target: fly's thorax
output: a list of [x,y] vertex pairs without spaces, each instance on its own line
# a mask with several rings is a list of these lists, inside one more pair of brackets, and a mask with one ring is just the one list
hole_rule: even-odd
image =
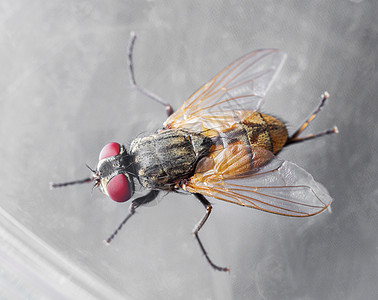
[[130,149],[130,153],[133,158],[133,165],[140,182],[144,187],[152,189],[156,188],[170,190],[174,187],[179,180],[190,177],[194,173],[195,167],[199,159],[207,155],[213,143],[211,139],[199,133],[194,133],[181,130],[169,129],[167,130],[162,130],[155,134],[145,137],[135,139],[131,144]]

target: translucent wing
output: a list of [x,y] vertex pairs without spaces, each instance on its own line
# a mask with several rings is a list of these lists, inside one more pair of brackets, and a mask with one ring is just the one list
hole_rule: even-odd
[[258,109],[267,91],[276,75],[283,65],[286,55],[278,49],[265,49],[252,52],[240,58],[226,68],[196,92],[173,114],[164,123],[165,128],[177,128],[194,130],[195,131],[202,130],[202,125],[206,126],[208,122],[217,122],[217,125],[221,127],[219,130],[223,130],[226,123],[238,121],[232,111],[254,111]]
[[[222,200],[272,213],[288,216],[303,217],[314,215],[323,211],[331,204],[332,199],[325,188],[314,180],[310,174],[293,163],[276,158],[268,150],[251,148],[240,144],[236,144],[214,153],[199,162],[195,173],[184,187],[189,192],[201,194]],[[234,156],[230,156],[233,152]],[[253,153],[251,157],[249,153]]]

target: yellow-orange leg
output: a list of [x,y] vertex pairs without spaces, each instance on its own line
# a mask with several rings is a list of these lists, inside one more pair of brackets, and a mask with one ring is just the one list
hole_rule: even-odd
[[329,134],[338,133],[338,130],[336,126],[334,128],[315,134],[311,134],[304,137],[299,137],[299,136],[308,126],[315,118],[325,104],[326,101],[329,97],[328,91],[321,95],[321,101],[319,105],[316,109],[310,116],[296,132],[289,138],[288,139],[285,145],[286,146],[290,144],[301,142]]

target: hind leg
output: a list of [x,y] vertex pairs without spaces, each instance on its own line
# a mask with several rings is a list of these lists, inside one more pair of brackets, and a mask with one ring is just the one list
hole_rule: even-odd
[[328,92],[324,92],[324,93],[321,97],[321,101],[317,108],[315,110],[310,116],[301,126],[291,137],[289,137],[285,145],[285,146],[296,143],[301,142],[312,139],[322,136],[335,133],[338,133],[338,130],[336,126],[333,128],[316,134],[312,134],[302,137],[300,137],[301,134],[315,118],[325,104],[326,100],[330,97],[329,96]]

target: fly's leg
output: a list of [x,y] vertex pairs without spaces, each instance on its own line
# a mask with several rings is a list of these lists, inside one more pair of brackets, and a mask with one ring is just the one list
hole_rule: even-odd
[[150,202],[154,200],[157,196],[159,192],[160,191],[155,190],[151,190],[150,192],[145,195],[134,200],[132,202],[129,208],[129,213],[114,232],[105,240],[106,244],[109,244],[114,238],[122,228],[124,225],[131,217],[135,213],[137,208],[140,206]]
[[212,208],[212,206],[210,202],[201,194],[194,194],[195,197],[204,205],[206,209],[206,213],[205,214],[199,223],[195,227],[193,231],[193,233],[200,246],[201,250],[209,264],[216,270],[221,271],[229,272],[229,268],[225,267],[220,267],[214,264],[209,257],[200,239],[198,234],[200,230],[207,220],[211,212]]
[[57,183],[51,182],[49,183],[50,189],[53,189],[59,187],[65,187],[71,185],[87,183],[94,181],[94,177],[90,177],[83,179],[79,180],[69,181],[70,182]]
[[97,182],[98,176],[95,170],[94,170],[90,167],[87,165],[86,165],[89,170],[93,173],[91,177],[88,177],[84,179],[71,181],[67,182],[59,183],[50,182],[49,185],[51,190],[52,189],[59,187],[65,187],[71,185],[87,183],[89,183],[93,181],[95,181],[95,186],[93,187],[97,187],[98,185],[98,180]]
[[324,92],[324,93],[321,97],[321,101],[319,105],[316,109],[310,116],[294,134],[289,138],[288,139],[285,145],[285,146],[296,143],[301,142],[312,139],[322,136],[335,133],[338,133],[338,130],[336,126],[334,128],[321,132],[317,134],[311,134],[304,137],[299,137],[300,135],[308,126],[315,118],[325,104],[326,100],[330,97],[329,96],[328,92]]
[[128,53],[128,62],[130,75],[130,79],[132,86],[138,90],[141,93],[153,100],[165,106],[165,109],[168,116],[170,116],[174,111],[171,105],[156,95],[141,87],[136,83],[134,70],[133,57],[133,50],[135,42],[137,36],[136,36],[135,32],[131,32],[131,36]]

